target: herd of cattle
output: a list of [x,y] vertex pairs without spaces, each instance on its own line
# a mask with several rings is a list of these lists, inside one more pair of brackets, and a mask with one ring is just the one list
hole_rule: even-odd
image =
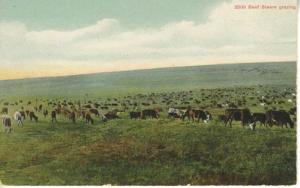
[[[29,101],[25,102],[21,100],[11,103],[0,101],[4,106],[1,111],[2,115],[2,122],[7,132],[11,132],[11,127],[12,121],[9,112],[14,112],[13,116],[18,126],[22,126],[25,119],[29,119],[36,122],[39,121],[39,116],[43,116],[46,120],[48,117],[53,126],[58,121],[58,117],[68,120],[75,124],[79,118],[88,124],[94,124],[96,119],[105,122],[110,120],[125,117],[120,115],[126,114],[131,119],[138,119],[157,118],[165,117],[177,119],[202,122],[206,123],[213,120],[223,122],[225,126],[229,125],[231,127],[233,121],[240,121],[243,126],[250,126],[254,131],[257,121],[262,125],[271,127],[274,125],[294,127],[294,123],[296,116],[296,108],[294,104],[289,110],[277,109],[275,106],[281,105],[286,103],[290,104],[290,100],[295,101],[296,96],[291,89],[286,89],[281,92],[276,91],[273,89],[268,90],[263,94],[258,92],[253,88],[244,88],[238,91],[231,89],[218,89],[207,91],[197,95],[190,91],[162,93],[139,94],[132,96],[124,96],[123,99],[112,98],[108,98],[103,102],[84,101],[81,105],[81,101],[61,100],[36,100],[35,102]],[[244,106],[250,106],[254,107],[259,106],[265,107],[265,113],[251,113],[250,109]],[[233,101],[232,98],[232,93],[244,96]],[[210,111],[213,109],[221,109],[224,113],[217,113]],[[13,106],[14,111],[10,110],[9,106]],[[255,100],[259,102],[258,104],[254,102]],[[293,121],[290,116],[294,116]],[[288,100],[284,101],[285,97]]]

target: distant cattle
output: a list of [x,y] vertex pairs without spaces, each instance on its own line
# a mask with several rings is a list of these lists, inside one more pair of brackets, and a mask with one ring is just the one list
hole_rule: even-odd
[[11,126],[12,126],[11,123],[11,118],[7,115],[3,115],[2,118],[2,123],[4,127],[4,131],[10,133],[12,129]]
[[54,111],[51,111],[51,122],[54,123],[55,122],[56,123],[57,122],[56,115],[57,111],[56,110],[52,110]]
[[116,119],[120,117],[118,116],[116,111],[111,111],[104,114],[105,119],[109,120],[110,119]]
[[225,124],[225,126],[229,123],[230,128],[232,125],[232,120],[241,121],[243,127],[248,123],[254,123],[253,118],[249,109],[245,108],[245,109],[232,108],[234,109],[226,109],[225,112],[226,119]]
[[256,122],[260,122],[260,125],[264,125],[265,127],[266,123],[266,117],[265,113],[253,113],[252,116],[253,116],[253,120]]
[[294,123],[291,119],[289,114],[285,111],[278,111],[270,110],[266,112],[266,123],[271,127],[275,124],[281,125],[283,127],[284,124],[287,128],[287,123],[292,128],[294,127]]
[[20,113],[24,121],[26,118],[26,116],[24,111],[20,111]]
[[133,112],[133,111],[129,113],[131,119],[137,119],[141,118],[141,112]]
[[74,123],[76,123],[76,116],[74,111],[72,111],[69,115],[69,119]]
[[85,116],[86,123],[89,124],[89,123],[94,124],[94,122],[93,118],[92,118],[90,113],[87,113]]
[[201,120],[206,123],[210,120],[212,119],[212,118],[211,114],[207,111],[199,110],[194,110],[195,116],[196,119],[197,117],[199,123],[200,121]]
[[190,120],[194,121],[195,119],[195,114],[194,110],[190,107],[189,106],[183,115],[182,118],[183,122],[186,117],[187,117],[190,122]]
[[173,108],[169,108],[168,111],[168,117],[178,118],[182,118],[183,115],[185,111],[179,109]]
[[14,114],[14,118],[17,122],[18,127],[19,126],[23,126],[23,119],[21,113],[18,111],[17,110]]
[[33,111],[30,111],[29,113],[29,117],[32,122],[34,120],[36,123],[38,120],[38,118]]
[[97,109],[91,108],[93,109],[89,109],[89,112],[97,116],[98,118],[100,116],[99,111]]
[[146,119],[148,117],[152,118],[156,118],[156,120],[159,116],[157,111],[152,109],[146,109],[142,111],[141,117],[142,119]]
[[46,109],[44,109],[43,112],[44,117],[46,118],[48,114],[48,110]]

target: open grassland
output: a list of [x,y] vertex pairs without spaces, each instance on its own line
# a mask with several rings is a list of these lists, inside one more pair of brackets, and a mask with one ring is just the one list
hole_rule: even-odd
[[[242,127],[240,122],[234,122],[233,128],[225,127],[223,122],[218,120],[217,116],[224,113],[224,104],[233,104],[241,108],[247,107],[253,112],[264,112],[270,109],[287,111],[296,106],[295,86],[296,72],[295,63],[266,63],[262,64],[222,65],[136,71],[55,78],[45,78],[8,81],[0,81],[0,109],[6,107],[10,116],[16,111],[21,109],[33,111],[39,118],[38,122],[33,122],[26,118],[23,127],[19,127],[13,121],[13,131],[9,134],[0,131],[0,179],[4,184],[15,185],[101,185],[105,184],[122,185],[237,185],[290,185],[296,183],[296,137],[297,125],[294,129],[275,126],[271,128],[258,125],[256,131],[252,131],[246,127]],[[75,124],[62,115],[58,115],[58,123],[52,124],[49,116],[44,118],[41,111],[35,111],[34,108],[40,105],[51,112],[59,104],[66,104],[66,108],[70,108],[69,103],[85,105],[99,104],[98,110],[102,113],[118,109],[120,118],[103,122],[99,117],[92,115],[95,121],[94,125],[88,124],[80,117],[76,117]],[[167,108],[172,107],[186,107],[188,106],[208,110],[214,118],[209,123],[186,121],[167,117]],[[135,110],[152,109],[162,108],[158,119],[134,120],[129,119],[129,112]],[[290,116],[295,121],[296,115]]]
[[105,124],[89,125],[61,122],[53,128],[49,122],[43,121],[35,124],[27,122],[24,128],[16,128],[11,135],[0,135],[0,146],[0,176],[3,183],[14,185],[37,185],[41,184],[54,185],[99,185],[103,184],[126,185],[182,185],[189,184],[198,185],[221,184],[245,184],[249,185],[264,184],[294,184],[296,173],[296,131],[289,129],[259,127],[255,132],[241,128],[240,124],[235,124],[233,128],[229,128],[213,123],[208,124],[183,122],[179,120],[158,119],[160,120],[115,120]]

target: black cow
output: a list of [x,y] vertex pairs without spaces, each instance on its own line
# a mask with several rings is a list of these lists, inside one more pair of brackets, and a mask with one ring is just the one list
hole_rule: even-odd
[[260,125],[264,124],[262,125],[266,126],[266,117],[265,113],[253,113],[253,115],[252,113],[253,119],[256,123],[257,121],[260,122]]
[[44,109],[43,112],[44,117],[46,118],[48,114],[48,110],[46,109]]
[[92,118],[90,113],[87,113],[85,116],[86,123],[89,123],[94,124],[94,120]]
[[56,115],[56,110],[53,110],[51,113],[51,121],[52,123],[57,122]]
[[141,112],[130,112],[129,114],[131,119],[137,119],[141,118]]
[[198,120],[199,123],[200,121],[200,119],[205,122],[209,121],[209,119],[210,121],[212,117],[211,115],[208,111],[198,110],[194,110],[195,116]]
[[270,110],[268,111],[267,111],[265,115],[266,117],[266,123],[271,127],[272,127],[274,123],[275,123],[282,126],[282,128],[284,124],[287,128],[287,124],[289,124],[290,128],[292,128],[294,127],[294,123],[291,119],[289,114],[288,113],[288,112],[282,110],[278,111]]
[[246,108],[245,109],[241,109],[236,108],[232,109],[227,109],[225,110],[225,114],[226,118],[225,125],[226,126],[229,121],[230,128],[232,126],[231,124],[233,120],[240,121],[241,121],[243,127],[248,123],[253,123],[254,121],[252,116],[250,110]]
[[157,111],[152,109],[146,109],[142,111],[141,116],[142,119],[146,119],[146,117],[155,118],[157,119],[159,116]]
[[38,121],[38,117],[35,115],[33,111],[30,111],[29,114],[30,121],[33,121],[33,119],[36,123]]

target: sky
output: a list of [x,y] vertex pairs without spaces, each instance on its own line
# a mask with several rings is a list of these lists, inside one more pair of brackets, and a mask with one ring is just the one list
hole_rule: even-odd
[[[297,4],[297,0],[88,0],[32,0],[28,1],[18,0],[0,0],[0,79],[9,79],[80,74],[154,68],[231,63],[286,61],[296,61],[297,41],[297,10],[293,9]],[[258,5],[259,9],[236,9],[236,5]],[[263,5],[277,6],[277,9],[262,9]],[[289,6],[282,10],[281,6]]]

